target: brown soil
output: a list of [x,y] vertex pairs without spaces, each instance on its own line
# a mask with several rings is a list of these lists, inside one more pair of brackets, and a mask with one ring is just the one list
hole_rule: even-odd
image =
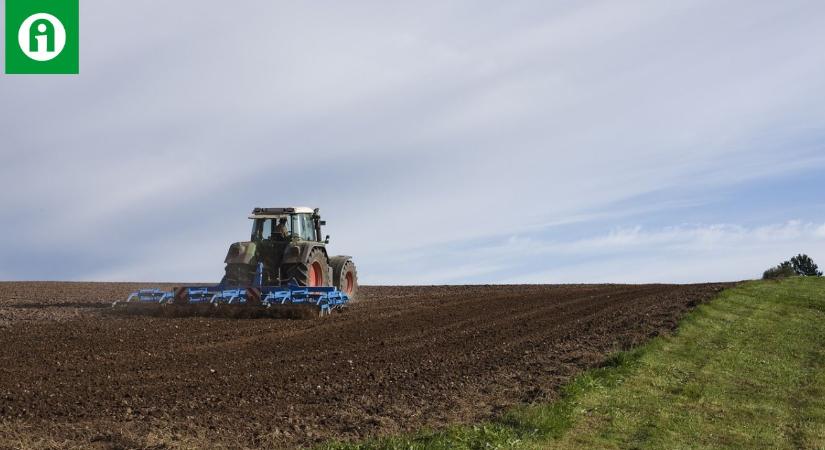
[[313,321],[258,319],[119,317],[104,313],[113,300],[122,299],[139,285],[108,283],[0,283],[0,437],[0,447],[15,445],[100,447],[104,448],[221,446],[230,447],[308,446],[328,439],[349,440],[490,418],[513,404],[553,399],[560,385],[577,373],[604,360],[609,353],[629,347],[675,327],[680,317],[690,308],[711,298],[726,285],[554,285],[421,287],[363,287],[360,300],[344,312]]

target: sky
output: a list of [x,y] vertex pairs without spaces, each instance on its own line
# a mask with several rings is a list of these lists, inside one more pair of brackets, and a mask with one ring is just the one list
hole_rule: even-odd
[[331,236],[330,253],[353,255],[362,284],[634,283],[723,281],[756,278],[767,268],[802,252],[825,264],[825,15],[822,1],[518,1],[317,2],[180,0],[174,2],[81,0],[80,75],[0,76],[0,280],[219,281],[228,245],[248,238],[251,226],[247,216],[254,206],[319,206]]

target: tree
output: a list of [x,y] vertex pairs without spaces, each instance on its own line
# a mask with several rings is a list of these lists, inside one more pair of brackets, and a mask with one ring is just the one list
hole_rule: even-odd
[[790,259],[790,261],[796,274],[803,276],[823,276],[822,272],[818,270],[818,266],[814,262],[807,254],[800,254]]

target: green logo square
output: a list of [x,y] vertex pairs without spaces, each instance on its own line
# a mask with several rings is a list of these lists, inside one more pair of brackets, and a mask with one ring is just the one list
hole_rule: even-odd
[[79,74],[79,0],[5,0],[5,74]]

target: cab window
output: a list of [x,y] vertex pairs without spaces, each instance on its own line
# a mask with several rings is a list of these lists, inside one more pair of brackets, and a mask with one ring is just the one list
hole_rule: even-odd
[[[255,241],[267,240],[275,238],[281,239],[280,235],[278,236],[273,236],[277,228],[278,218],[267,218],[265,219],[256,219],[253,225],[252,240]],[[287,234],[292,229],[290,221],[286,221]]]
[[297,233],[302,240],[314,241],[316,240],[314,223],[310,214],[298,214],[297,217],[297,222],[298,226]]
[[273,219],[265,219],[262,224],[261,235],[263,240],[271,239],[273,228]]

